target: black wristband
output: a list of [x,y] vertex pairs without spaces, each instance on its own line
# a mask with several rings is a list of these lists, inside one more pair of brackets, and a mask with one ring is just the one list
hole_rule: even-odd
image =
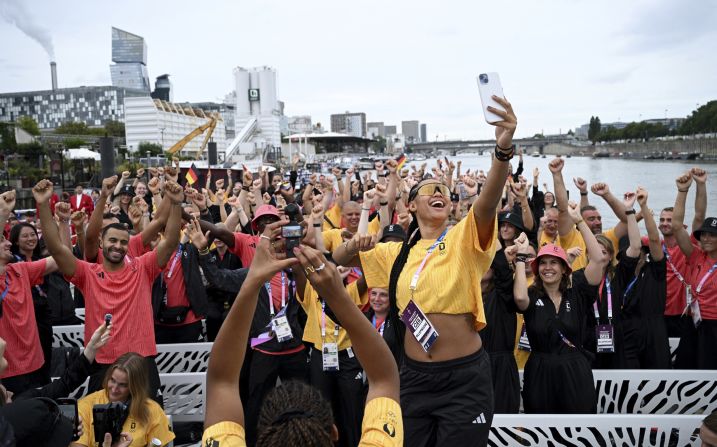
[[515,146],[514,145],[509,148],[509,152],[508,153],[504,152],[505,150],[506,149],[502,149],[496,144],[494,152],[496,159],[500,161],[506,162],[512,159],[513,158]]
[[586,196],[589,194],[586,192],[580,192],[580,195],[582,196]]
[[247,186],[242,186],[242,190],[247,191],[245,192],[250,192],[250,188]]
[[625,211],[625,215],[629,215],[636,214],[636,211],[633,209]]
[[315,228],[320,228],[324,225],[321,223],[314,223],[313,226]]
[[528,254],[518,253],[515,258],[515,261],[513,262],[522,262],[527,263],[528,260],[530,256]]
[[388,204],[387,200],[386,202],[380,202],[380,206],[384,206],[388,205]]

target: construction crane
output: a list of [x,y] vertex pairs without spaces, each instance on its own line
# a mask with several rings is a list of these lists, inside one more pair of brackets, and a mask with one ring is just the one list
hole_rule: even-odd
[[207,132],[203,141],[197,153],[196,159],[200,159],[209,141],[218,122],[221,118],[216,115],[211,115],[206,123],[201,125],[185,136],[172,146],[167,152],[170,154],[174,154],[180,150],[193,139],[206,131]]

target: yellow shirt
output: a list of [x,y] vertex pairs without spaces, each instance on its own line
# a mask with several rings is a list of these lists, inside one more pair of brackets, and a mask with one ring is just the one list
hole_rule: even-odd
[[[477,332],[484,327],[486,323],[481,293],[480,282],[483,275],[489,269],[497,247],[497,223],[495,219],[482,225],[492,225],[492,237],[487,247],[481,247],[478,235],[478,224],[472,209],[466,217],[448,231],[443,240],[435,249],[427,261],[417,283],[416,289],[413,293],[414,300],[424,313],[462,314],[471,313],[474,317],[474,327]],[[394,262],[400,251],[401,242],[378,243],[373,250],[359,253],[368,288],[378,287],[388,288],[390,274]],[[436,241],[422,239],[412,248],[397,283],[397,305],[402,312],[411,298],[410,282],[426,255],[427,250]]]
[[[586,267],[588,263],[586,245],[582,236],[576,228],[574,228],[566,237],[560,237],[560,246],[566,251],[571,248],[578,246],[582,249],[581,255],[574,260],[571,266],[573,271]],[[616,262],[619,245],[619,241],[615,232],[615,228],[611,228],[602,233],[600,233],[612,242],[614,251],[613,262]]]
[[[318,295],[308,282],[303,296],[299,301],[307,315],[307,321],[304,329],[303,340],[314,344],[315,348],[321,350],[323,347],[323,342],[321,334],[322,320],[323,317],[322,308]],[[351,341],[346,330],[338,325],[338,338],[335,334],[336,323],[326,315],[326,332],[325,341],[329,343],[338,343],[338,350],[344,350],[352,346]],[[368,302],[368,291],[361,295],[359,295],[357,280],[345,287],[351,299],[357,306],[362,307]]]
[[[322,233],[325,249],[330,252],[332,252],[344,242],[341,234],[344,229],[339,228],[335,229],[324,230]],[[375,220],[369,222],[368,228],[367,230],[368,234],[374,235],[378,233],[381,228],[378,218],[373,219]]]
[[548,244],[559,244],[558,237],[553,238],[549,236],[544,232],[540,232],[540,238],[538,246],[538,248],[540,248]]
[[[335,205],[328,210],[327,210],[325,214],[325,218],[323,221],[323,231],[329,230],[335,228],[341,228],[341,206]],[[327,219],[331,221],[334,226],[330,225]]]
[[[129,447],[143,447],[149,444],[153,438],[158,438],[164,446],[174,439],[175,435],[170,431],[168,419],[160,406],[153,400],[147,398],[146,403],[149,409],[149,425],[145,427],[130,416],[129,415],[123,426],[122,432],[128,432],[133,439]],[[78,401],[78,414],[82,418],[83,426],[83,436],[76,443],[89,447],[94,447],[98,441],[101,445],[102,440],[96,441],[94,437],[94,428],[92,422],[93,406],[99,404],[105,404],[110,402],[104,389],[86,396]]]
[[[396,447],[403,446],[404,440],[404,434],[401,409],[399,403],[389,398],[379,397],[369,401],[366,405],[362,425],[362,435],[358,447]],[[223,421],[206,428],[204,432],[201,445],[209,447],[246,447],[244,428],[239,423]]]

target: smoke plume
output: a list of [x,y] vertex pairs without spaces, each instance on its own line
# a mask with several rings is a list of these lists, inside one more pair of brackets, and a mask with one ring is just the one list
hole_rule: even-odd
[[55,60],[54,49],[51,36],[48,31],[41,26],[34,22],[33,18],[30,13],[26,10],[22,0],[2,0],[0,3],[0,16],[9,23],[14,25],[25,34],[39,43],[46,51],[51,61]]

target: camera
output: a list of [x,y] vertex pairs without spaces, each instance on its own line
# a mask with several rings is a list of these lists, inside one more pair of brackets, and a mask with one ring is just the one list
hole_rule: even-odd
[[482,84],[488,84],[488,75],[484,73],[479,75],[479,82]]
[[94,437],[97,441],[104,439],[105,433],[110,433],[113,439],[118,439],[122,431],[123,426],[129,414],[129,403],[115,402],[104,404],[98,404],[93,406],[93,415]]
[[287,257],[294,257],[293,250],[294,248],[299,246],[303,234],[303,230],[300,224],[301,212],[300,208],[296,204],[292,203],[287,205],[284,209],[285,214],[289,217],[289,222],[282,227],[282,236],[285,241]]

